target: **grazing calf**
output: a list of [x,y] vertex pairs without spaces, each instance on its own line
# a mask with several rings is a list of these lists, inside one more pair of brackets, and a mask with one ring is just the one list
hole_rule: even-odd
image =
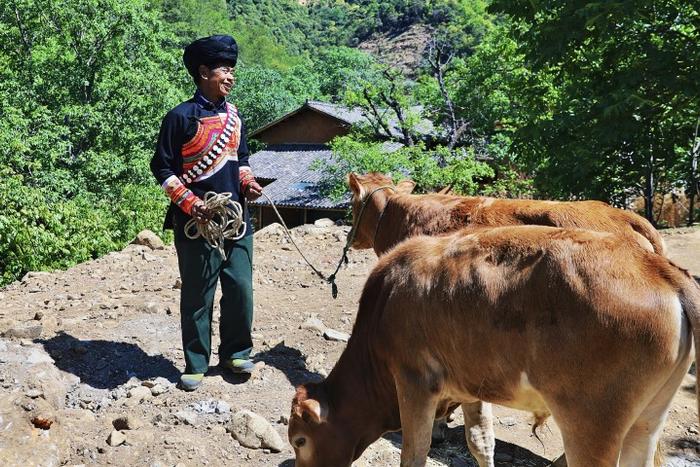
[[354,328],[346,348],[325,382],[299,386],[293,401],[288,435],[299,467],[349,466],[383,432],[403,430],[402,467],[425,466],[433,418],[444,415],[450,406],[484,401],[533,412],[539,419],[551,414],[561,430],[569,467],[652,467],[657,442],[673,397],[691,363],[692,338],[700,346],[700,288],[690,275],[664,258],[619,235],[583,230],[533,226],[514,226],[483,229],[467,229],[447,236],[410,238],[379,259],[364,288]]
[[[647,220],[637,214],[612,207],[600,201],[588,201],[568,202],[457,196],[440,194],[410,195],[415,183],[407,181],[394,185],[390,177],[381,174],[373,173],[362,176],[351,173],[348,177],[348,184],[353,194],[353,226],[356,232],[353,247],[360,249],[373,248],[377,255],[381,255],[403,240],[416,235],[436,235],[448,233],[469,226],[537,225],[571,228],[580,228],[628,235],[650,250],[665,255],[665,247],[662,237]],[[366,200],[366,206],[360,220],[359,211]],[[390,187],[375,191],[381,187]]]

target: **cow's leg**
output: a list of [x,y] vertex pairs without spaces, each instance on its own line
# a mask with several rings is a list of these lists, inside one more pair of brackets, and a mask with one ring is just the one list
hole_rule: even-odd
[[568,432],[562,430],[562,435],[564,443],[566,456],[566,462],[568,467],[588,467],[592,466],[601,467],[617,467],[622,445],[623,435],[622,430],[617,433],[606,432],[602,429],[596,434],[590,435],[583,435],[576,430]]
[[422,378],[415,375],[404,375],[396,378],[396,387],[399,404],[402,434],[401,467],[423,467],[426,463],[431,441],[431,433],[437,407],[438,400],[436,394],[430,391],[426,385],[421,384]]
[[566,462],[569,467],[617,467],[624,438],[635,417],[635,411],[623,400],[615,399],[604,401],[597,398],[587,398],[585,394],[580,394],[577,400],[565,399],[563,404],[558,404],[553,399],[548,406],[555,421],[560,428],[565,450]]
[[682,383],[684,377],[690,365],[690,349],[688,344],[686,357],[681,360],[669,379],[654,397],[631,427],[624,440],[620,461],[620,467],[652,467],[661,465],[662,457],[657,451],[658,442],[672,401],[678,388]]
[[471,403],[466,403],[462,404],[465,424],[465,433],[468,446],[471,454],[476,460],[480,467],[494,467],[495,438],[493,428],[493,424],[492,407],[490,403],[478,401]]

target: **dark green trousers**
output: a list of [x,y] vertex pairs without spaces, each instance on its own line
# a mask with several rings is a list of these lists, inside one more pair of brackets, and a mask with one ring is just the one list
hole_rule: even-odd
[[183,349],[186,363],[185,373],[207,373],[211,351],[211,329],[214,297],[218,279],[221,283],[222,293],[219,329],[221,341],[218,352],[220,361],[232,358],[248,359],[252,348],[253,293],[252,280],[253,239],[252,234],[234,242],[230,241],[225,244],[227,259],[222,258],[218,251],[212,248],[201,238],[194,240],[187,239],[182,232],[182,226],[175,225],[175,244],[182,283],[180,308]]

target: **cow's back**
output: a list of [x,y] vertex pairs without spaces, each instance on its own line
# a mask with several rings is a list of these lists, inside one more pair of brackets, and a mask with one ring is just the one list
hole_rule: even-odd
[[[523,373],[538,390],[553,395],[573,390],[576,386],[609,374],[617,374],[621,381],[632,380],[639,369],[652,375],[676,357],[673,347],[678,338],[678,300],[673,278],[681,273],[662,258],[616,235],[580,230],[526,226],[498,228],[459,233],[444,237],[418,237],[403,243],[382,258],[368,281],[361,304],[356,327],[372,322],[367,334],[376,339],[376,350],[397,366],[435,369],[451,386],[443,390],[472,396],[487,401],[510,405],[522,386]],[[572,365],[579,369],[571,373]]]
[[401,241],[417,235],[441,235],[453,232],[465,227],[524,225],[535,225],[568,228],[579,228],[624,235],[650,250],[665,255],[665,245],[660,235],[648,221],[635,213],[615,208],[599,201],[587,201],[571,202],[470,197],[431,194],[427,195],[397,195],[390,198],[383,213],[384,220],[377,230],[375,250],[384,253]]

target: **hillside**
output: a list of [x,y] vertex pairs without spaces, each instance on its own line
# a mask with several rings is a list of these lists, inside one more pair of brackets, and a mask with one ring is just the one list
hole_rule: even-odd
[[[374,253],[351,251],[349,266],[339,274],[339,299],[331,300],[329,288],[309,271],[275,224],[255,234],[255,356],[258,368],[250,380],[236,378],[212,368],[201,390],[188,394],[173,387],[183,363],[180,349],[178,306],[179,285],[174,248],[134,245],[62,272],[32,273],[0,290],[0,408],[0,465],[79,465],[194,466],[199,465],[292,466],[293,453],[286,441],[286,424],[295,385],[326,376],[344,347],[344,343],[322,337],[325,326],[342,333],[350,333],[361,288],[375,260]],[[540,431],[543,445],[532,436],[530,414],[496,407],[497,466],[544,466],[563,450],[555,423]],[[691,466],[700,461],[693,375],[689,375],[676,396],[665,428],[663,441],[670,466]],[[303,226],[294,230],[294,236],[314,263],[326,272],[336,265],[348,228]],[[253,411],[267,421],[282,440],[282,452],[244,447],[228,432],[237,430],[233,420],[243,410]],[[447,430],[447,441],[430,452],[429,466],[474,466],[465,445],[460,411]],[[700,231],[678,231],[666,237],[673,258],[700,274]],[[363,467],[398,465],[401,437],[395,433],[374,443],[355,465]]]

